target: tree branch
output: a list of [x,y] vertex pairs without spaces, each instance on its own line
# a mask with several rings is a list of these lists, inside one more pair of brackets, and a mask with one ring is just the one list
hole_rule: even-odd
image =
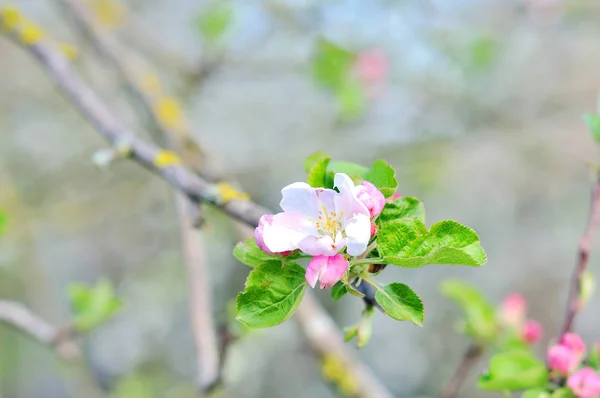
[[23,304],[18,302],[5,300],[0,300],[0,321],[25,333],[34,339],[43,344],[54,348],[58,355],[65,360],[71,360],[79,357],[80,351],[76,344],[72,339],[74,332],[71,327],[58,327],[51,324],[36,314]]
[[442,391],[440,398],[455,398],[458,394],[463,383],[468,377],[471,371],[471,369],[477,362],[483,353],[484,349],[482,345],[475,343],[471,343],[464,354],[455,373],[452,378]]
[[[125,142],[129,145],[129,157],[166,180],[173,188],[186,196],[194,203],[206,202],[215,206],[234,218],[251,227],[255,227],[260,217],[269,211],[265,208],[249,200],[236,199],[224,200],[217,185],[212,184],[183,165],[175,155],[137,137],[114,116],[104,102],[84,83],[52,42],[40,38],[34,41],[24,40],[25,35],[21,26],[8,24],[4,20],[4,32],[17,43],[25,48],[36,57],[61,91],[109,143],[116,147]],[[350,355],[342,341],[342,336],[326,313],[309,293],[305,297],[303,303],[298,309],[296,317],[313,349],[321,354],[330,352],[335,355],[341,355],[347,359],[350,375],[358,384],[357,398],[386,398],[392,396],[378,380],[355,358]],[[325,345],[324,340],[331,343]]]
[[597,175],[595,183],[593,188],[587,225],[586,229],[579,242],[579,250],[576,264],[572,276],[564,322],[561,331],[560,336],[571,331],[575,317],[580,309],[581,278],[586,268],[588,262],[592,244],[597,230],[600,219],[600,175]]

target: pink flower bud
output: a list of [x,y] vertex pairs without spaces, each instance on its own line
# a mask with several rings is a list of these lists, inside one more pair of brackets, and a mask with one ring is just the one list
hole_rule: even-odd
[[371,183],[367,181],[363,181],[361,185],[356,186],[358,200],[364,204],[368,210],[372,219],[376,218],[381,212],[385,204],[385,198],[383,194]]
[[542,337],[543,329],[540,323],[534,320],[529,320],[524,324],[521,332],[523,340],[529,344],[532,344],[538,341]]
[[258,226],[255,228],[254,235],[257,246],[267,254],[273,255],[274,253],[270,251],[267,247],[264,242],[263,235],[265,224],[272,224],[273,214],[264,214],[259,220]]
[[600,376],[594,369],[587,367],[579,370],[570,376],[567,381],[567,385],[578,398],[597,398],[600,394]]
[[577,355],[579,359],[582,359],[585,354],[586,350],[585,344],[579,335],[572,333],[565,333],[561,339],[560,344],[565,346],[569,348]]
[[566,376],[576,369],[580,361],[576,354],[568,347],[558,344],[560,345],[555,345],[549,348],[547,355],[548,359],[548,365],[550,369],[556,371],[562,375]]
[[387,74],[389,67],[388,58],[386,54],[378,50],[372,50],[370,51],[365,51],[359,54],[355,63],[355,67],[359,78],[369,91],[371,95],[377,96],[377,95],[381,94],[387,83]]
[[526,313],[527,307],[527,303],[524,297],[516,293],[514,293],[509,295],[502,301],[499,312],[501,321],[506,325],[515,326],[519,325],[524,319]]

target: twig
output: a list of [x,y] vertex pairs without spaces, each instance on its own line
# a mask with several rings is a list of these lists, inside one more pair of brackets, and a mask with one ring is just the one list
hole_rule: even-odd
[[66,360],[71,360],[80,356],[80,350],[76,344],[72,339],[74,333],[72,327],[58,327],[51,324],[36,314],[23,304],[18,302],[5,300],[0,300],[0,322],[3,322],[24,332],[34,339],[43,344],[54,348],[59,356]]
[[[103,101],[81,80],[68,62],[52,43],[41,39],[34,42],[23,42],[22,31],[18,25],[5,31],[11,38],[24,47],[37,58],[60,89],[87,120],[91,122],[103,137],[114,146],[127,138],[130,145],[130,157],[137,162],[155,173],[171,184],[173,188],[184,194],[194,203],[206,202],[215,206],[234,218],[252,227],[256,226],[260,217],[269,211],[265,208],[249,200],[235,199],[223,201],[220,196],[218,187],[210,183],[169,156],[170,162],[165,164],[157,160],[164,159],[167,152],[152,144],[138,138],[113,115]],[[342,336],[326,313],[309,293],[305,296],[303,304],[298,309],[296,317],[313,349],[321,354],[330,352],[347,358],[352,377],[357,383],[361,398],[384,398],[393,397],[359,360],[351,357],[342,341]]]
[[463,383],[467,378],[472,368],[482,355],[484,350],[480,344],[475,343],[471,343],[464,354],[460,363],[455,373],[452,378],[442,391],[440,398],[455,398],[457,395]]
[[597,175],[592,194],[588,221],[586,229],[579,242],[579,249],[578,258],[572,276],[565,317],[560,336],[571,331],[575,317],[580,308],[580,299],[581,277],[585,270],[589,257],[591,249],[600,219],[600,175]]

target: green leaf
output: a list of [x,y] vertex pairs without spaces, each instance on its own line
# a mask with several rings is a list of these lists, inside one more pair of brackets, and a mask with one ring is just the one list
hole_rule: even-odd
[[429,264],[452,264],[457,265],[480,266],[486,262],[486,254],[480,244],[477,234],[472,230],[454,221],[449,220],[435,223],[428,232],[423,222],[415,218],[405,218],[384,223],[379,230],[377,241],[377,250],[384,259],[385,263],[393,264],[405,267],[419,267]]
[[378,289],[376,293],[375,298],[385,312],[391,317],[397,320],[409,320],[417,326],[422,326],[424,319],[424,309],[423,304],[420,298],[411,288],[404,284],[398,283],[393,283]]
[[586,114],[585,117],[585,121],[589,130],[597,144],[600,144],[600,115],[592,114]]
[[255,267],[267,261],[272,260],[281,260],[276,256],[270,255],[261,250],[257,245],[254,237],[251,237],[242,242],[239,242],[235,247],[233,251],[234,257],[244,264],[245,264],[251,267]]
[[441,290],[444,295],[455,302],[464,312],[464,332],[478,340],[491,341],[496,337],[498,328],[497,328],[495,308],[489,303],[479,291],[472,286],[459,280],[450,279],[443,282],[441,286]]
[[344,173],[352,177],[358,177],[362,179],[368,171],[369,169],[361,165],[349,162],[339,161],[331,162],[328,166],[328,171],[335,173]]
[[391,203],[386,203],[381,213],[376,221],[380,224],[396,219],[410,217],[415,217],[425,223],[425,209],[423,203],[417,199],[412,197],[402,197]]
[[564,387],[565,388],[560,388],[556,390],[548,397],[552,398],[576,398],[575,394],[568,388]]
[[334,301],[337,301],[341,299],[344,295],[348,293],[348,290],[345,284],[340,280],[332,287],[331,292],[331,296]]
[[219,1],[214,3],[206,8],[202,13],[198,19],[197,26],[202,36],[209,41],[214,41],[221,37],[227,30],[231,26],[233,18],[231,7],[223,2]]
[[253,269],[247,279],[245,291],[239,294],[236,301],[237,320],[249,327],[262,328],[278,325],[288,319],[296,310],[302,300],[307,284],[304,276],[306,270],[294,262],[286,261],[284,266],[281,261],[270,260]]
[[316,52],[314,57],[312,66],[314,79],[319,84],[331,90],[338,91],[346,81],[348,77],[350,69],[354,62],[356,56],[351,52],[321,37],[317,42]]
[[588,361],[588,365],[593,368],[597,370],[600,368],[600,345],[596,344],[590,350],[590,352],[587,359]]
[[311,186],[315,188],[329,188],[328,183],[329,181],[327,177],[327,169],[328,165],[331,160],[330,156],[321,159],[314,164],[310,169],[308,173],[307,179],[307,183]]
[[68,290],[68,295],[74,314],[74,324],[76,329],[83,332],[91,330],[108,321],[122,308],[122,301],[115,295],[113,283],[107,279],[100,279],[94,288],[84,284],[74,283],[69,285]]
[[350,327],[344,328],[345,335],[344,336],[344,342],[348,342],[358,335],[359,326],[353,326],[355,327]]
[[326,153],[322,151],[318,151],[310,155],[305,159],[304,164],[304,169],[307,174],[311,169],[315,165],[322,160],[326,158],[330,158],[330,156]]
[[383,194],[386,198],[392,196],[396,191],[398,186],[398,182],[395,177],[395,171],[388,163],[383,160],[376,160],[365,176],[365,180],[366,180],[374,184]]
[[8,224],[8,214],[5,212],[1,210],[0,211],[0,236],[3,235],[7,228]]
[[490,68],[496,59],[497,54],[498,50],[498,46],[496,41],[493,37],[487,36],[483,36],[478,38],[473,42],[472,42],[470,47],[471,59],[474,65],[479,68],[484,69]]
[[365,346],[370,340],[372,335],[372,318],[375,312],[374,308],[371,306],[367,306],[363,312],[362,318],[360,323],[358,327],[357,336],[357,348],[361,348]]
[[344,81],[336,93],[336,99],[339,115],[342,121],[350,121],[355,119],[362,115],[366,108],[366,96],[363,88],[358,81],[351,79]]
[[547,389],[540,388],[537,388],[533,389],[529,389],[525,391],[521,397],[522,398],[550,398],[550,393],[545,390]]
[[536,358],[533,354],[521,351],[515,352],[501,353],[491,357],[487,373],[480,376],[478,383],[478,387],[483,390],[490,391],[503,391],[507,390],[511,391],[529,389],[537,387],[541,388],[545,386],[548,380],[548,371],[543,361]]

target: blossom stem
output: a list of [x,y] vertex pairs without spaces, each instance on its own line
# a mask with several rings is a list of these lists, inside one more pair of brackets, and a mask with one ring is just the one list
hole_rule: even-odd
[[372,258],[358,259],[351,261],[351,266],[353,265],[372,264],[384,264],[384,259],[379,257],[377,258]]

